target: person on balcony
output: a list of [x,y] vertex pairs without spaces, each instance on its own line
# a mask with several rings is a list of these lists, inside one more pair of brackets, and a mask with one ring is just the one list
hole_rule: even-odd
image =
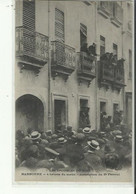
[[94,43],[88,47],[88,52],[90,55],[97,56],[96,51],[96,44]]

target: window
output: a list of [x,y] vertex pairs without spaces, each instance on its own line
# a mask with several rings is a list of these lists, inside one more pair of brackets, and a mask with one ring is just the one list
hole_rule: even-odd
[[80,50],[86,52],[87,50],[87,28],[84,24],[80,24]]
[[24,0],[23,3],[23,33],[24,41],[23,45],[24,47],[24,51],[31,53],[34,53],[35,51],[35,33],[34,35],[35,31],[35,1],[30,1]]
[[64,37],[65,39],[64,34],[64,13],[58,9],[56,7],[55,12],[55,36],[56,40],[58,40],[62,42],[64,42]]
[[33,32],[35,31],[35,1],[30,1],[24,0],[23,3],[23,27],[28,29],[29,30]]
[[115,55],[118,59],[118,46],[117,45],[113,43],[113,55]]
[[117,117],[117,113],[119,110],[119,105],[116,103],[114,103],[113,106],[113,123],[116,123]]
[[129,79],[133,78],[132,77],[132,52],[129,48]]
[[104,53],[105,55],[105,38],[102,36],[100,36],[100,55],[101,57]]

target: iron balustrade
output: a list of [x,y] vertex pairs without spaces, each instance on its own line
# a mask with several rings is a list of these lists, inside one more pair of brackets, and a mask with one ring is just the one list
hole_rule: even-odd
[[95,76],[96,72],[95,59],[95,57],[86,53],[87,52],[80,52],[79,68],[78,70],[81,72],[88,74],[90,74]]
[[114,80],[114,66],[111,64],[106,64],[108,63],[101,62],[100,66],[101,64],[101,70],[100,75],[102,80],[104,81],[108,81],[113,82]]
[[63,43],[59,41],[53,41],[51,42],[52,48],[52,66],[60,66],[72,69],[74,70],[76,66],[76,53],[74,48]]
[[31,61],[35,62],[39,62],[46,63],[48,59],[48,37],[42,34],[37,32],[33,32],[28,29],[25,28],[21,26],[22,27],[16,27],[16,56],[19,57],[26,57],[30,59]]

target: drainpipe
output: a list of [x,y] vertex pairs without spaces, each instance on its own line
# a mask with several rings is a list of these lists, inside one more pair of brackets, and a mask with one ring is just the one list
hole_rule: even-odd
[[51,130],[51,47],[50,32],[50,0],[48,0],[48,130]]
[[[123,45],[124,47],[123,40],[125,34],[123,30],[124,28],[124,6],[122,6],[123,12],[123,20],[121,28],[122,42],[122,58],[124,58],[124,52]],[[126,102],[125,99],[125,87],[123,87],[122,90],[123,104],[123,108],[124,116],[123,123],[126,119],[126,108],[125,105],[126,107],[125,102]],[[126,68],[124,64],[124,81],[126,81],[125,78],[125,74]]]
[[[95,86],[95,111],[96,109],[95,116],[95,125],[97,132],[98,130],[98,125],[97,121],[98,109],[97,110],[98,104],[97,94],[98,86],[98,66],[97,62],[98,58],[96,61],[96,71]],[[95,42],[98,49],[97,40],[97,2],[93,2],[95,3]],[[97,51],[96,52],[97,54]]]

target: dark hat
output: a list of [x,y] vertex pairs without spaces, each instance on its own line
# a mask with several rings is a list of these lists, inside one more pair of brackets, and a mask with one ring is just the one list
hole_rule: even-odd
[[41,138],[44,139],[48,138],[47,137],[46,133],[45,132],[41,134]]
[[52,131],[51,130],[47,130],[46,133],[49,137],[50,136],[52,135]]
[[46,146],[50,143],[45,139],[42,139],[40,143],[41,144]]
[[41,134],[37,131],[33,131],[30,136],[30,139],[35,140],[40,138],[41,136]]
[[93,140],[92,141],[88,141],[87,144],[92,148],[96,150],[99,150],[100,149],[99,144],[97,141]]
[[106,145],[105,148],[105,153],[111,153],[115,152],[115,148],[109,145]]
[[72,132],[72,126],[67,126],[67,130],[68,132]]
[[80,141],[84,140],[85,136],[83,133],[77,133],[76,137],[77,139],[78,140],[82,140]]

